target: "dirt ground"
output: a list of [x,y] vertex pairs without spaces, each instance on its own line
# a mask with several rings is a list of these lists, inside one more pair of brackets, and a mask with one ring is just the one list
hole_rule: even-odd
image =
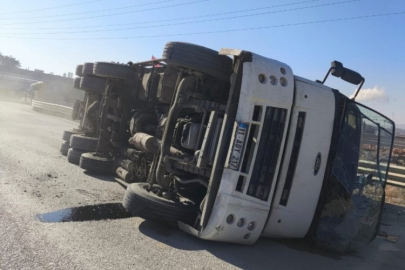
[[388,185],[386,188],[386,203],[388,203],[401,206],[405,206],[405,188],[392,186]]

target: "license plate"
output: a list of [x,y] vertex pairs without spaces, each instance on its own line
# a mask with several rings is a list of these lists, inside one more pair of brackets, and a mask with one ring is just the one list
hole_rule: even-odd
[[238,125],[232,150],[229,162],[229,168],[234,170],[238,170],[239,168],[240,163],[242,155],[243,148],[245,140],[247,129],[247,124],[243,123],[238,123]]

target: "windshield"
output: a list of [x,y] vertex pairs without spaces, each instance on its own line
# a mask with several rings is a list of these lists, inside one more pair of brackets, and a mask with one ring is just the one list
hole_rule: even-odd
[[366,107],[352,101],[348,101],[335,156],[332,165],[332,175],[326,193],[326,201],[321,216],[316,236],[318,244],[333,251],[344,252],[358,250],[375,237],[380,217],[384,195],[384,188],[386,182],[394,131],[394,122]]

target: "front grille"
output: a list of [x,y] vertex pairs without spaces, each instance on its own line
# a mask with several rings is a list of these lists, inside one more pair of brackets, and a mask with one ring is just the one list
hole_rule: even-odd
[[306,112],[299,112],[297,121],[296,132],[294,138],[291,155],[289,164],[288,168],[282,196],[280,200],[280,205],[286,206],[287,205],[294,178],[296,168],[298,161],[299,154],[304,130],[306,116]]
[[275,174],[283,137],[287,113],[287,109],[271,107],[267,107],[262,130],[258,149],[255,162],[250,180],[249,186],[246,194],[261,200],[267,201],[270,193],[270,191]]

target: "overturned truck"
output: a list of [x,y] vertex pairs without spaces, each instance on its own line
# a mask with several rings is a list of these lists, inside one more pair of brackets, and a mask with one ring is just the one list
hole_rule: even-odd
[[[311,81],[295,75],[289,66],[281,62],[246,51],[223,49],[219,52],[192,44],[177,42],[168,42],[161,59],[129,65],[137,82],[128,98],[134,104],[120,127],[125,131],[118,151],[110,152],[109,159],[115,160],[116,167],[123,166],[123,157],[129,158],[133,154],[133,161],[144,159],[135,169],[142,177],[135,177],[125,192],[123,204],[128,211],[145,219],[177,226],[183,230],[202,239],[247,244],[253,244],[259,237],[288,238],[310,238],[320,247],[341,253],[355,251],[374,239],[378,233],[384,202],[386,181],[391,155],[395,125],[390,119],[325,85],[326,78],[331,74],[359,87],[356,96],[365,81],[360,74],[345,67],[335,60],[323,81]],[[110,102],[111,106],[118,106],[119,102]],[[145,71],[153,75],[145,77]]]
[[[147,182],[132,184],[127,188],[123,203],[127,210],[146,219],[177,225],[183,230],[202,239],[248,244],[254,243],[260,236],[282,238],[312,238],[319,246],[338,252],[355,251],[374,239],[378,231],[384,202],[384,192],[394,134],[394,124],[390,119],[325,85],[325,80],[315,82],[296,76],[288,65],[250,52],[224,49],[219,53],[200,47],[178,43],[168,43],[163,56],[169,66],[178,70],[178,76],[173,97],[161,138],[143,134],[134,134],[135,147],[153,155],[153,161],[149,171]],[[334,60],[328,73],[359,86],[358,94],[365,78]],[[361,167],[364,162],[372,163],[374,167],[366,172]]]

